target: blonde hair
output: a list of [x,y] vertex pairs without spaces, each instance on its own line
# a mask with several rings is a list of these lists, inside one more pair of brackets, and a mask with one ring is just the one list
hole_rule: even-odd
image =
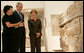
[[32,9],[30,13],[30,14],[34,12],[37,14],[37,10],[33,9]]

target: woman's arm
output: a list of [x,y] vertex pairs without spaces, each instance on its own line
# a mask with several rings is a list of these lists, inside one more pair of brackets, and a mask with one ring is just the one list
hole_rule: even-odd
[[28,22],[28,24],[29,30],[35,34],[36,34],[36,33],[33,28],[31,23],[29,19]]
[[40,22],[39,27],[39,31],[40,35],[42,35],[41,32],[42,28],[42,24],[40,18],[39,20],[39,24]]
[[42,24],[40,18],[39,21],[40,19],[39,23],[40,21],[39,28],[39,33],[35,33],[37,34],[37,38],[41,36],[43,34],[41,32],[42,28]]
[[41,34],[42,26],[41,19],[40,21],[39,31]]
[[22,22],[20,22],[13,24],[9,23],[11,22],[6,22],[7,27],[13,27],[17,26]]

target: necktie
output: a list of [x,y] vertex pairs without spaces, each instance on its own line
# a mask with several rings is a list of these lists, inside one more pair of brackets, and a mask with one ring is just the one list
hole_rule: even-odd
[[20,12],[19,11],[19,15],[22,22],[22,16]]

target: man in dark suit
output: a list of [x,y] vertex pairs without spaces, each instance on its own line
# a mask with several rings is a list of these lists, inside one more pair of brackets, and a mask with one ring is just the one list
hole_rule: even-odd
[[21,13],[22,7],[23,9],[23,4],[20,2],[19,1],[16,5],[16,11],[13,12],[13,17],[17,18],[16,19],[16,22],[21,22],[18,26],[14,27],[17,29],[16,34],[16,45],[15,46],[17,51],[20,50],[20,52],[25,52],[25,37],[26,37],[24,24],[24,15],[25,14]]
[[31,52],[35,52],[35,48],[36,48],[36,52],[41,52],[41,35],[42,35],[41,31],[42,27],[41,20],[36,17],[37,13],[37,11],[35,9],[30,12],[31,19],[28,20],[29,32],[30,39],[31,47]]

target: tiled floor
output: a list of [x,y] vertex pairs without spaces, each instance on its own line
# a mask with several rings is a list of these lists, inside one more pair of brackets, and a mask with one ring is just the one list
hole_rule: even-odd
[[[45,47],[41,47],[41,51],[43,52],[47,52],[45,50]],[[31,52],[31,49],[30,51],[31,48],[26,48],[26,52]]]
[[65,52],[62,50],[53,50],[56,52]]
[[[65,52],[62,50],[54,50],[52,51],[47,51],[50,52]],[[42,46],[41,48],[41,52],[46,52],[45,47]],[[30,51],[31,48],[26,48],[26,52],[31,52],[31,49]]]

